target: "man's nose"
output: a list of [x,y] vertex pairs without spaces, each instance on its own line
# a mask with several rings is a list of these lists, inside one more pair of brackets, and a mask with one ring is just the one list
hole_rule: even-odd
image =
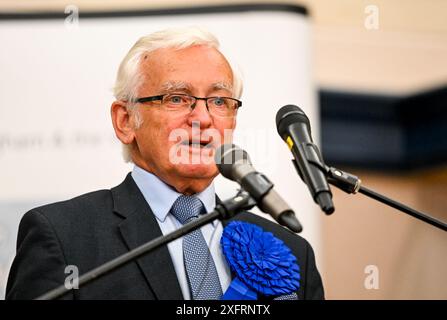
[[212,122],[212,118],[207,108],[205,100],[197,100],[194,107],[189,116],[188,121],[188,123],[191,127],[193,121],[195,122],[199,121],[200,122],[200,126],[201,128],[205,128],[211,126]]

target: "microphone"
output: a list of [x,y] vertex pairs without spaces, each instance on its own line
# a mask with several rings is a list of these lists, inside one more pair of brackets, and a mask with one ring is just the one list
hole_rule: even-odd
[[225,144],[216,149],[215,158],[215,162],[221,174],[227,178],[238,183],[249,195],[255,199],[260,210],[272,216],[277,222],[293,231],[298,233],[302,231],[302,226],[295,216],[294,212],[282,198],[273,188],[272,182],[264,175],[256,171],[252,165],[251,161],[246,151],[233,144]]
[[277,130],[282,139],[286,142],[294,157],[293,162],[301,178],[307,185],[314,200],[326,214],[330,214],[334,212],[334,206],[332,200],[332,194],[325,175],[325,166],[318,148],[313,142],[311,135],[310,123],[308,118],[300,108],[294,105],[286,105],[277,112],[276,119]]

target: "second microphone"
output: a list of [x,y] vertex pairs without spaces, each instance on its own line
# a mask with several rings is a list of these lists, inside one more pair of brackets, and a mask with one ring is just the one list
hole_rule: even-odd
[[252,165],[251,161],[246,151],[233,144],[223,144],[216,150],[215,159],[216,164],[221,174],[225,177],[240,184],[243,189],[249,193],[251,197],[255,199],[260,210],[271,215],[277,222],[295,232],[301,232],[302,228],[293,211],[282,198],[273,188],[273,185],[267,177],[261,173],[257,172]]

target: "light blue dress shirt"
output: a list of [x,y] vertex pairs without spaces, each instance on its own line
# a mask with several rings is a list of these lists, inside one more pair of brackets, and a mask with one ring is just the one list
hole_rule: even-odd
[[[153,212],[164,236],[165,235],[181,227],[181,223],[169,212],[174,202],[181,194],[169,186],[153,174],[150,173],[135,165],[131,175]],[[231,282],[231,273],[223,255],[220,244],[223,228],[222,224],[218,219],[200,228],[213,257],[224,294]],[[168,244],[168,249],[171,256],[184,299],[190,301],[190,292],[188,284],[183,261],[182,237]],[[214,185],[212,184],[203,191],[195,195],[201,200],[205,207],[207,213],[214,210],[216,202]]]

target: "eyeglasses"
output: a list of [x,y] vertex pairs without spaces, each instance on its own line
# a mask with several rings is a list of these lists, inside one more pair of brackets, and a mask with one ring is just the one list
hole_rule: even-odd
[[185,94],[172,94],[167,94],[138,98],[134,101],[140,103],[159,101],[161,106],[167,111],[169,111],[186,114],[191,112],[196,106],[197,100],[201,100],[205,101],[208,112],[213,116],[224,117],[234,117],[237,113],[237,109],[242,106],[242,101],[228,97],[207,97],[205,98],[197,97]]

